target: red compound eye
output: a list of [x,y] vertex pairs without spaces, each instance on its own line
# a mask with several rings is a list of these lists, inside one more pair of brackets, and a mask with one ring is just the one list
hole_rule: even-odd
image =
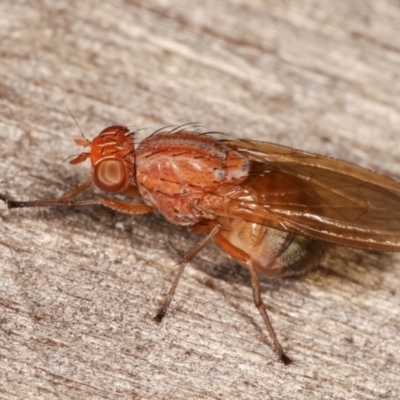
[[118,192],[125,188],[127,184],[127,176],[124,163],[117,159],[110,158],[98,162],[94,168],[93,175],[93,183],[97,186],[102,190],[108,192]]

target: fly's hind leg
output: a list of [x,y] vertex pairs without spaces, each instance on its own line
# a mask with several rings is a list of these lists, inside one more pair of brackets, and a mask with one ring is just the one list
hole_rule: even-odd
[[270,337],[272,340],[277,354],[280,360],[286,365],[290,364],[292,360],[285,353],[277,337],[270,320],[261,296],[261,292],[259,283],[255,269],[248,254],[242,250],[236,247],[231,243],[222,235],[216,235],[214,238],[214,243],[233,258],[249,269],[251,278],[254,302],[263,319]]

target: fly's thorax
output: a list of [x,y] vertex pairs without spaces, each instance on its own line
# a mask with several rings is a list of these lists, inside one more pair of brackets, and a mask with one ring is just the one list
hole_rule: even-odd
[[199,205],[206,195],[210,193],[217,193],[222,195],[244,180],[248,174],[249,165],[247,160],[238,153],[221,144],[218,140],[209,136],[186,132],[179,133],[161,133],[145,139],[139,146],[136,152],[136,182],[140,192],[146,202],[156,207],[168,219],[175,224],[188,225],[192,224],[203,218],[214,219],[214,215],[204,212]]
[[218,222],[221,223],[222,227],[220,234],[233,245],[247,254],[252,265],[257,272],[273,277],[281,277],[301,274],[317,265],[323,254],[325,247],[325,243],[300,235],[282,231],[263,225],[239,219],[227,218],[218,218]]

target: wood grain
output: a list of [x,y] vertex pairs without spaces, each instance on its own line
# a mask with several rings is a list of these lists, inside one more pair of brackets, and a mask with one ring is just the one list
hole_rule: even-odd
[[[158,215],[133,218],[96,207],[68,210],[8,210],[2,205],[0,211],[0,399],[395,399],[400,397],[400,256],[333,247],[319,269],[300,280],[262,281],[262,292],[278,336],[295,363],[287,368],[277,361],[253,303],[248,273],[210,245],[186,270],[167,319],[159,326],[152,321],[157,296],[169,288],[177,261],[199,238],[166,222]],[[63,160],[79,151],[71,140],[81,134],[68,112],[69,108],[89,139],[110,124],[127,124],[150,132],[162,126],[199,121],[206,129],[225,132],[233,136],[275,142],[344,159],[400,179],[400,2],[385,0],[355,0],[351,2],[239,0],[224,1],[116,0],[110,2],[37,0],[33,2],[3,0],[0,5],[0,140],[0,193],[19,199],[54,198],[89,178],[89,165],[73,167]]]

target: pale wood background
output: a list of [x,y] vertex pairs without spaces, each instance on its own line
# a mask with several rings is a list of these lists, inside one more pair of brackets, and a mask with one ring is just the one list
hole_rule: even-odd
[[[0,206],[0,399],[397,399],[400,395],[400,256],[333,247],[319,269],[300,280],[262,281],[263,295],[280,340],[295,363],[287,368],[278,362],[262,332],[263,324],[253,305],[248,273],[210,245],[185,272],[169,315],[159,327],[152,320],[157,296],[167,290],[173,278],[174,264],[199,238],[164,221],[159,215],[133,218],[96,207],[76,210],[7,210]],[[66,108],[71,111],[89,138],[110,124],[128,124],[153,130],[165,125],[199,121],[206,129],[226,132],[234,136],[271,141],[344,159],[400,179],[400,2],[392,0],[325,1],[321,0],[221,0],[217,1],[129,0],[97,1],[3,0],[0,4],[0,192],[16,198],[29,199],[58,196],[89,177],[89,165],[74,167],[61,161],[80,150],[71,141],[80,134]]]

